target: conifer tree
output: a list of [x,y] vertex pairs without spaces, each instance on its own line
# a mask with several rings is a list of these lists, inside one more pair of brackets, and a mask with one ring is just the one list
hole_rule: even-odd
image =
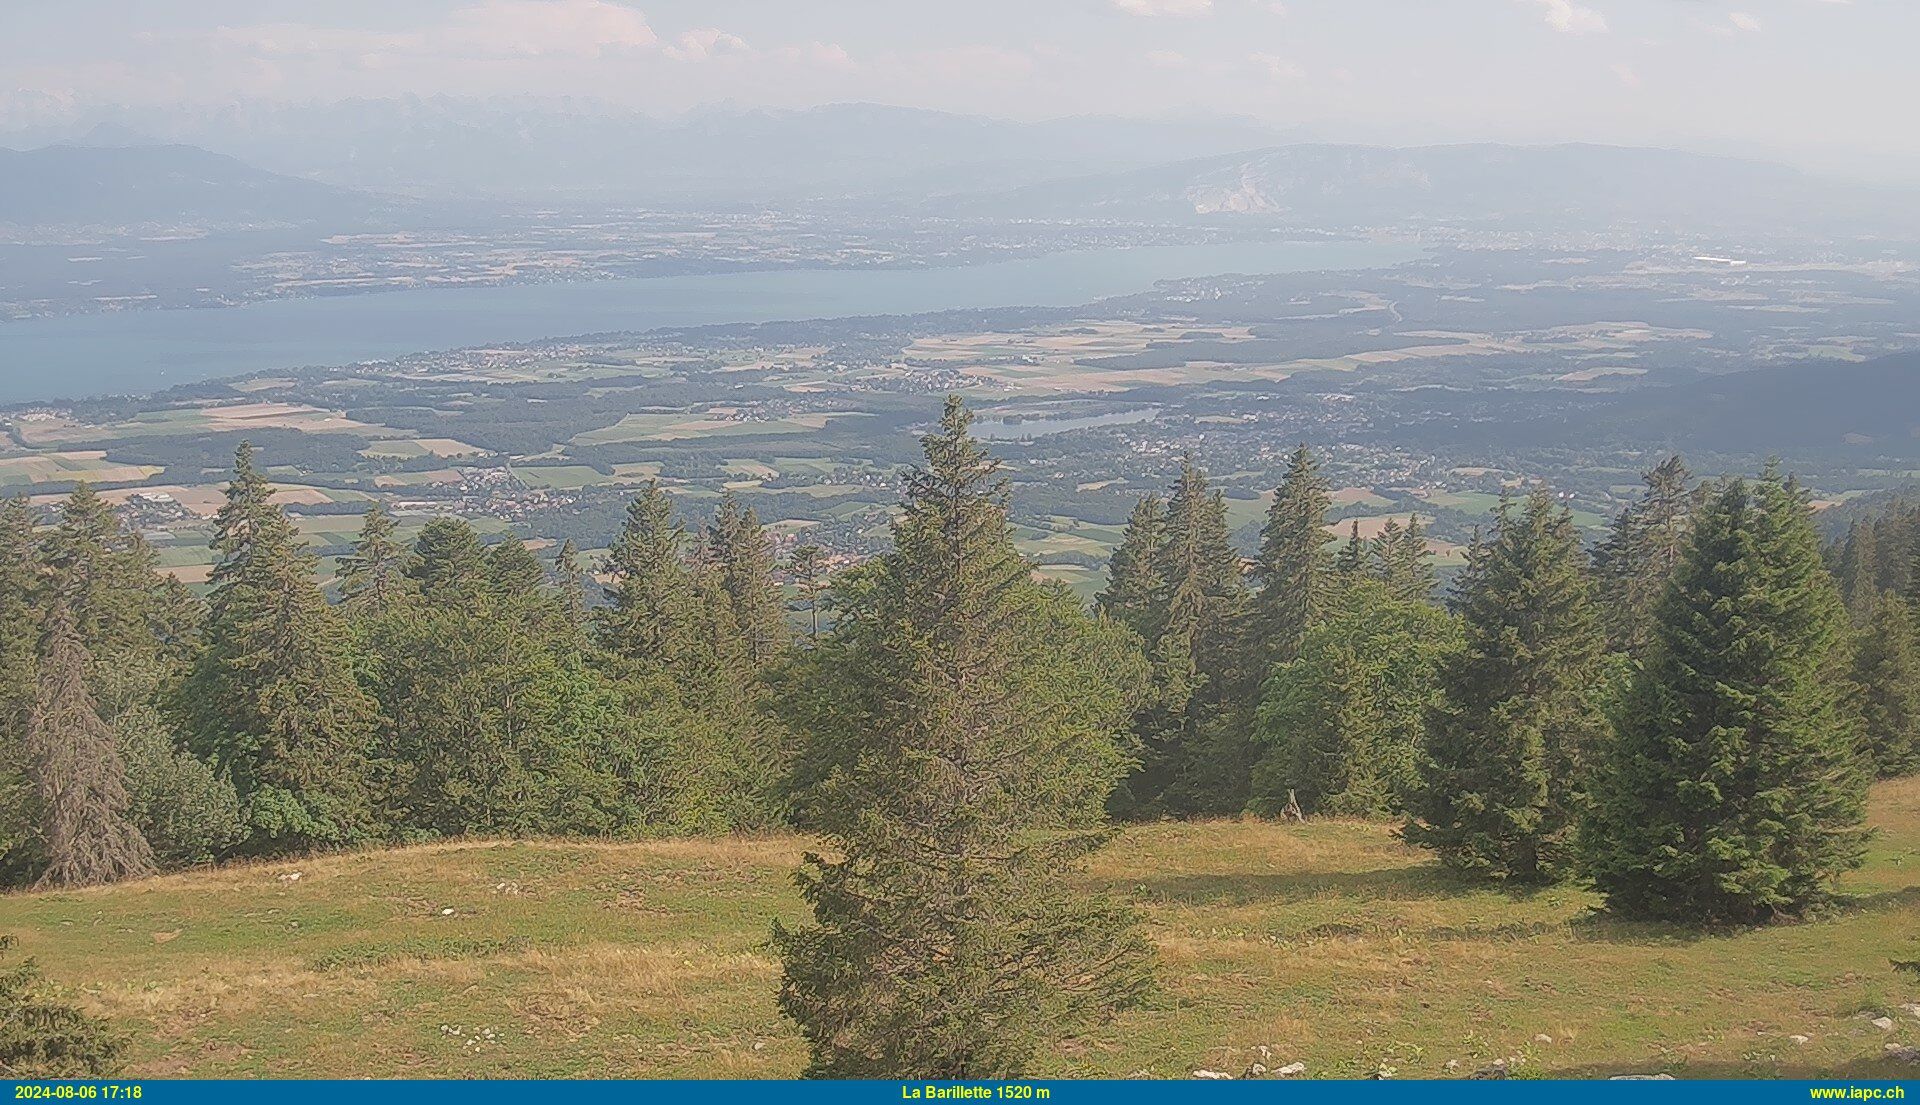
[[562,611],[567,624],[577,631],[585,631],[590,621],[587,592],[587,578],[576,543],[570,538],[564,541],[555,556],[553,570],[556,585],[559,591]]
[[483,576],[486,587],[497,595],[510,598],[531,598],[541,595],[548,579],[545,570],[523,541],[510,537],[486,549],[483,558]]
[[243,807],[252,851],[271,852],[352,843],[373,834],[370,749],[377,718],[374,704],[357,683],[346,626],[315,583],[316,558],[303,546],[287,516],[270,501],[270,490],[243,444],[212,544],[223,557],[213,571],[205,647],[182,691],[182,711],[189,720],[195,746],[232,783]]
[[1580,539],[1569,512],[1545,489],[1534,493],[1517,513],[1503,500],[1493,537],[1476,545],[1460,583],[1457,604],[1464,636],[1462,649],[1445,660],[1440,671],[1441,701],[1429,718],[1420,782],[1408,802],[1413,819],[1404,832],[1409,841],[1433,849],[1448,866],[1473,876],[1526,883],[1550,880],[1568,873],[1571,828],[1579,802],[1578,782],[1585,757],[1603,730],[1599,707],[1604,644],[1590,596]]
[[151,848],[128,817],[126,770],[113,730],[101,719],[85,682],[89,659],[64,599],[56,599],[45,630],[36,700],[27,725],[32,774],[44,827],[47,865],[39,880],[42,886],[66,887],[98,885],[149,874],[154,870]]
[[1866,743],[1877,774],[1884,779],[1920,773],[1920,621],[1916,621],[1911,605],[1900,595],[1885,594],[1874,604],[1856,638],[1853,676],[1860,689]]
[[1838,552],[1834,571],[1845,603],[1857,621],[1864,621],[1872,611],[1881,592],[1878,580],[1880,570],[1876,537],[1878,528],[1872,520],[1855,519],[1851,524]]
[[1152,614],[1146,642],[1155,670],[1155,691],[1136,723],[1140,764],[1114,802],[1116,811],[1128,816],[1223,814],[1243,809],[1254,750],[1249,733],[1259,677],[1245,651],[1250,604],[1240,556],[1231,544],[1224,497],[1210,488],[1203,472],[1188,458],[1168,504],[1165,531],[1153,568],[1163,595]]
[[416,538],[412,556],[407,563],[406,573],[428,598],[444,600],[456,594],[474,594],[488,583],[487,552],[470,523],[461,518],[442,516],[431,519]]
[[1274,664],[1291,661],[1321,605],[1326,601],[1333,561],[1327,547],[1332,539],[1324,527],[1331,504],[1330,491],[1311,452],[1304,445],[1296,448],[1267,516],[1253,573],[1260,587],[1253,600],[1253,661],[1258,667],[1256,677],[1263,679]]
[[1255,768],[1249,809],[1266,816],[1281,812],[1291,795],[1307,814],[1374,817],[1399,813],[1416,781],[1416,762],[1428,710],[1436,704],[1438,665],[1455,644],[1456,630],[1449,615],[1424,600],[1399,598],[1383,583],[1361,578],[1338,590],[1306,635],[1296,659],[1277,668],[1266,687],[1254,735],[1264,751]]
[[809,613],[809,640],[817,642],[820,636],[820,595],[825,588],[824,579],[824,553],[818,545],[804,544],[794,549],[789,561],[789,571],[794,576]]
[[809,808],[837,855],[808,855],[798,878],[814,920],[801,928],[774,928],[784,967],[779,1003],[808,1041],[811,1076],[850,1078],[1002,1079],[1023,1074],[1040,1046],[1140,1001],[1151,982],[1151,950],[1130,910],[1078,892],[1067,878],[1110,834],[1101,825],[1101,802],[1125,766],[1114,738],[1144,671],[1123,629],[1085,616],[1068,594],[1036,584],[1013,546],[1000,467],[969,434],[967,414],[956,397],[925,444],[926,464],[911,475],[892,551],[857,574],[841,621],[821,650],[837,661],[820,669],[833,683],[806,700],[819,706],[810,738],[829,769]]
[[364,608],[375,613],[385,612],[398,597],[412,588],[409,572],[410,553],[397,540],[397,522],[377,503],[368,508],[363,520],[362,528],[352,553],[340,559],[338,573],[340,591],[345,605],[350,609]]
[[1594,570],[1603,623],[1610,647],[1636,656],[1645,649],[1651,634],[1653,608],[1681,559],[1699,497],[1685,463],[1676,454],[1643,475],[1646,488],[1639,500],[1622,510],[1605,542],[1595,551]]
[[789,640],[782,604],[773,576],[775,560],[772,540],[766,535],[752,506],[743,506],[733,491],[724,492],[707,535],[707,556],[716,569],[734,620],[743,639],[748,659],[755,668],[763,667],[778,655]]
[[1159,573],[1167,534],[1165,503],[1156,493],[1142,497],[1133,509],[1121,541],[1110,559],[1108,584],[1096,599],[1097,608],[1150,639],[1158,635],[1157,625],[1166,600],[1165,581]]
[[1624,915],[1691,922],[1748,922],[1800,911],[1827,898],[1834,877],[1862,861],[1866,780],[1857,709],[1847,679],[1846,619],[1839,593],[1824,566],[1804,495],[1771,471],[1756,484],[1730,480],[1715,491],[1697,518],[1681,564],[1658,604],[1653,637],[1593,786],[1594,803],[1583,837],[1588,869],[1611,908]]
[[685,530],[674,520],[671,501],[656,481],[649,481],[629,504],[626,520],[608,555],[608,571],[614,576],[610,589],[611,604],[600,613],[601,641],[612,653],[638,663],[661,666],[685,663],[701,650],[701,619],[696,608],[698,597],[693,571],[684,558]]
[[153,552],[137,535],[128,532],[107,502],[82,482],[61,506],[57,524],[45,540],[45,558],[54,586],[66,603],[97,680],[92,688],[109,714],[115,716],[131,702],[151,699],[172,672],[167,668],[186,651],[184,639],[198,620],[197,602],[160,582]]
[[29,770],[27,723],[35,699],[41,618],[46,607],[45,573],[34,528],[34,515],[24,499],[14,498],[0,506],[0,885],[20,880],[42,864],[37,808]]
[[1369,551],[1368,543],[1361,537],[1360,523],[1357,519],[1352,522],[1348,538],[1342,545],[1335,559],[1334,573],[1337,579],[1348,580],[1360,577],[1366,570]]
[[1909,605],[1920,611],[1920,514],[1916,514],[1909,528],[1907,568],[1903,593]]
[[1409,516],[1405,528],[1390,520],[1372,549],[1374,575],[1396,599],[1406,602],[1426,602],[1430,600],[1435,583],[1430,554],[1418,516]]
[[210,581],[217,590],[228,578],[245,574],[259,529],[277,524],[276,517],[284,521],[271,502],[272,488],[254,460],[254,450],[250,441],[242,441],[236,449],[234,469],[223,502],[214,519],[215,535],[210,545],[220,557],[213,569]]

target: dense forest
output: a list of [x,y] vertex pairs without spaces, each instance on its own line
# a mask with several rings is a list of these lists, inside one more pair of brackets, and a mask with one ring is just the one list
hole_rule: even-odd
[[1920,769],[1920,511],[1895,505],[1823,548],[1806,494],[1786,473],[1696,483],[1677,457],[1647,473],[1645,492],[1589,550],[1563,501],[1545,487],[1504,499],[1442,603],[1417,519],[1368,539],[1329,526],[1330,489],[1306,448],[1293,454],[1250,563],[1233,546],[1223,497],[1194,463],[1135,508],[1094,608],[1035,578],[1011,541],[1008,481],[954,398],[907,480],[889,551],[828,578],[807,547],[781,565],[754,512],[728,496],[710,524],[690,532],[658,484],[636,494],[604,564],[588,566],[569,544],[544,562],[516,540],[486,546],[466,522],[441,517],[404,546],[391,516],[372,509],[331,593],[244,444],[217,519],[218,563],[204,597],[158,572],[152,552],[84,485],[46,520],[20,500],[0,511],[0,881],[17,888],[86,886],[214,861],[469,836],[690,834],[799,827],[825,842],[797,874],[813,918],[773,934],[785,967],[779,1002],[808,1041],[815,1076],[998,1078],[1019,1074],[1046,1041],[1142,1001],[1154,990],[1154,951],[1126,903],[1077,894],[1065,880],[1127,820],[1240,816],[1389,818],[1461,878],[1524,885],[1580,879],[1620,915],[1708,926],[1816,914],[1863,853],[1868,782]]

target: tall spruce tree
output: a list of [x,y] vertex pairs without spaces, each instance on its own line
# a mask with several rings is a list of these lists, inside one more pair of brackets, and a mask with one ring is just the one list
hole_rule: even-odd
[[1351,524],[1349,534],[1336,556],[1334,570],[1335,578],[1343,581],[1361,577],[1366,571],[1369,552],[1369,545],[1361,534],[1360,522],[1356,519]]
[[54,587],[68,605],[76,630],[91,660],[92,686],[110,720],[134,702],[151,700],[175,673],[170,669],[191,651],[189,641],[199,617],[197,600],[160,580],[155,554],[145,542],[125,528],[109,504],[83,482],[61,506],[55,528],[46,536],[44,556]]
[[806,604],[809,617],[808,638],[816,643],[820,636],[820,595],[825,589],[825,563],[824,552],[818,545],[804,544],[795,548],[789,560],[788,568]]
[[1602,619],[1611,648],[1637,656],[1647,647],[1652,633],[1653,610],[1682,557],[1693,518],[1699,506],[1699,494],[1682,459],[1675,454],[1644,474],[1645,492],[1619,514],[1607,538],[1594,553],[1594,571]]
[[1012,543],[1001,468],[972,437],[958,398],[949,400],[939,430],[925,439],[926,464],[911,475],[892,551],[858,574],[840,623],[820,652],[830,655],[811,739],[829,768],[809,807],[837,856],[808,855],[798,877],[813,923],[774,931],[784,968],[779,1001],[808,1041],[813,1077],[1003,1079],[1024,1073],[1039,1047],[1139,1001],[1150,985],[1152,953],[1131,910],[1078,892],[1067,878],[1110,834],[1101,824],[1101,801],[1125,767],[1115,739],[1143,670],[1124,629],[1087,618],[1068,595],[1036,584]]
[[1154,693],[1136,722],[1140,764],[1115,799],[1115,811],[1129,817],[1233,813],[1244,807],[1251,765],[1256,753],[1251,740],[1251,717],[1260,676],[1245,652],[1250,599],[1240,556],[1231,543],[1224,497],[1210,487],[1204,472],[1188,457],[1168,503],[1164,535],[1152,571],[1162,582],[1145,641],[1155,669]]
[[397,539],[397,523],[384,507],[377,503],[368,508],[363,518],[362,528],[351,553],[341,558],[338,571],[339,587],[343,602],[350,610],[365,609],[375,613],[385,612],[398,597],[408,592],[413,586],[409,572],[411,554]]
[[1436,582],[1429,551],[1418,515],[1409,516],[1404,528],[1390,519],[1372,548],[1373,573],[1393,597],[1401,601],[1423,603],[1430,600]]
[[86,683],[89,658],[64,598],[59,598],[49,613],[38,671],[38,692],[27,726],[32,775],[42,819],[47,863],[39,881],[41,886],[66,887],[98,885],[149,874],[154,870],[152,850],[128,816],[126,770],[113,729],[101,718]]
[[1901,596],[1887,593],[1875,601],[1856,637],[1853,676],[1860,689],[1866,746],[1877,774],[1884,779],[1920,773],[1920,619],[1916,619],[1912,606]]
[[756,669],[775,660],[790,640],[781,598],[773,579],[775,560],[773,543],[764,530],[753,507],[743,506],[733,491],[724,492],[707,535],[707,556],[717,571],[734,621],[744,641],[747,657]]
[[1588,868],[1611,908],[1625,915],[1692,922],[1748,922],[1800,911],[1826,898],[1836,875],[1859,864],[1864,853],[1866,780],[1857,709],[1847,679],[1846,619],[1841,598],[1822,561],[1808,506],[1797,489],[1771,472],[1756,484],[1731,480],[1716,490],[1697,518],[1681,564],[1658,604],[1653,637],[1593,786],[1594,805],[1583,836]]
[[13,498],[0,507],[0,886],[19,882],[43,864],[38,811],[30,774],[27,723],[35,699],[41,620],[46,608],[46,576],[34,527],[34,515],[24,498]]
[[1295,450],[1269,510],[1253,572],[1260,587],[1253,600],[1251,660],[1258,666],[1257,676],[1262,679],[1273,666],[1293,659],[1316,613],[1326,601],[1333,565],[1328,546],[1333,539],[1326,530],[1326,515],[1331,506],[1330,490],[1312,453],[1303,445]]
[[610,588],[611,604],[600,612],[601,641],[609,651],[634,663],[662,666],[682,665],[702,650],[698,592],[693,571],[685,559],[685,531],[674,518],[671,500],[655,480],[648,482],[629,504],[626,520],[609,553],[607,566],[614,579]]
[[287,516],[270,502],[270,488],[253,462],[251,449],[244,444],[237,453],[235,475],[217,519],[212,545],[222,558],[213,570],[205,646],[180,695],[196,749],[231,781],[242,804],[250,851],[277,852],[354,843],[375,833],[370,753],[377,720],[375,705],[357,682],[347,627],[314,581],[318,559],[302,545]]
[[1834,570],[1845,603],[1857,621],[1864,621],[1871,612],[1881,592],[1878,581],[1879,565],[1876,539],[1878,527],[1869,519],[1856,519],[1850,525],[1846,536],[1837,551]]
[[1459,584],[1458,607],[1465,645],[1441,665],[1441,701],[1430,715],[1420,781],[1408,800],[1413,819],[1404,831],[1408,841],[1433,849],[1447,866],[1476,877],[1525,883],[1551,880],[1567,873],[1582,763],[1604,730],[1599,704],[1604,646],[1584,569],[1584,553],[1570,513],[1547,491],[1539,490],[1517,512],[1503,500],[1493,536],[1475,547]]
[[1136,503],[1119,544],[1110,559],[1108,584],[1096,598],[1096,607],[1149,639],[1156,638],[1166,599],[1165,581],[1160,572],[1167,532],[1165,502],[1158,494],[1147,494]]
[[590,621],[587,590],[587,576],[577,544],[570,537],[562,543],[554,558],[553,575],[559,594],[562,612],[567,624],[578,633],[585,631]]

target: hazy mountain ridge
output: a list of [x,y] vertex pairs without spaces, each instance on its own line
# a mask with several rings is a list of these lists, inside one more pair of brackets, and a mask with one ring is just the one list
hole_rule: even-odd
[[[1819,180],[1777,164],[1659,149],[1592,145],[1514,146],[1482,144],[1400,148],[1305,143],[1025,187],[993,196],[960,199],[965,208],[1029,217],[1101,217],[1155,221],[1239,216],[1311,226],[1413,226],[1437,224],[1486,229],[1611,227],[1625,223],[1684,231],[1761,225],[1811,230],[1845,225],[1857,214],[1878,217],[1901,210],[1894,193]],[[1909,215],[1898,226],[1909,230],[1915,225]]]
[[981,191],[1271,145],[1288,137],[1286,131],[1236,117],[1163,121],[1079,116],[1033,123],[864,103],[842,103],[801,110],[745,110],[711,106],[672,120],[605,106],[533,101],[431,98],[229,108],[195,115],[129,116],[96,121],[113,133],[140,133],[217,150],[271,170],[348,187],[436,196],[655,203],[753,203],[873,195],[915,197],[953,191]]
[[235,158],[186,145],[133,145],[87,146],[58,145],[23,151],[0,149],[0,223],[24,226],[178,224],[231,227],[356,220],[400,209],[399,202],[259,169]]

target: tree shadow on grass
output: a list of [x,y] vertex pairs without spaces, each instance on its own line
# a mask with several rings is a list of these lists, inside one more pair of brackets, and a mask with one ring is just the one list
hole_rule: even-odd
[[1865,913],[1920,908],[1920,885],[1865,895],[1843,896],[1826,910],[1804,918],[1785,917],[1757,923],[1692,925],[1681,922],[1645,921],[1618,916],[1601,909],[1594,910],[1569,921],[1569,930],[1579,939],[1627,945],[1656,946],[1681,946],[1704,940],[1733,937],[1782,925],[1819,924]]
[[1492,887],[1457,878],[1434,863],[1354,872],[1303,872],[1257,873],[1229,872],[1161,875],[1110,881],[1109,891],[1152,903],[1197,906],[1238,906],[1279,903],[1334,896],[1363,902],[1414,901],[1460,897],[1491,892],[1522,898],[1531,896],[1537,888],[1509,888]]

